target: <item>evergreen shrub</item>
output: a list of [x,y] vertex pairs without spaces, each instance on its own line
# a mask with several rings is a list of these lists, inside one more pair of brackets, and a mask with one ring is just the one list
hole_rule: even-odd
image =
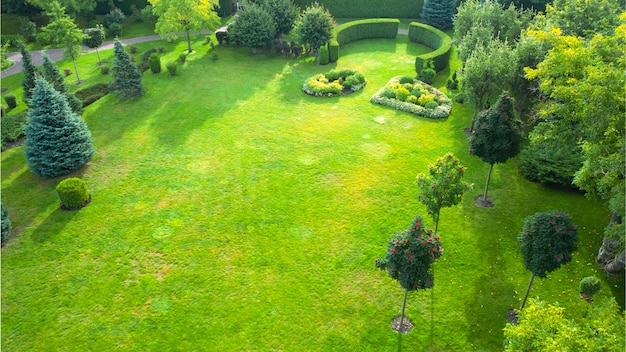
[[15,141],[24,136],[24,128],[26,124],[27,120],[25,112],[20,114],[5,116],[0,120],[1,126],[0,125],[1,139],[1,147],[3,151],[5,149],[7,144]]
[[62,208],[68,210],[74,210],[82,208],[88,203],[90,196],[86,184],[82,179],[73,177],[74,178],[69,178],[62,181],[55,187],[60,199]]
[[17,103],[16,96],[13,94],[9,94],[5,95],[4,99],[7,104],[9,109],[13,109],[17,107]]
[[168,71],[169,76],[175,76],[177,73],[177,68],[178,66],[176,62],[171,62],[166,65],[167,72]]
[[580,282],[579,284],[580,292],[587,295],[592,295],[596,293],[600,290],[601,286],[601,280],[598,278],[594,276],[587,276],[589,277],[584,277]]
[[329,62],[329,53],[327,45],[324,45],[320,47],[318,53],[318,61],[320,65],[327,65]]
[[533,141],[521,150],[519,160],[519,166],[520,172],[526,179],[548,185],[556,185],[576,189],[578,188],[573,184],[574,174],[582,167],[583,161],[582,149],[576,143],[568,144],[564,144],[549,140],[542,140],[538,141]]
[[439,106],[437,102],[433,101],[429,101],[423,106],[427,109],[434,109]]
[[101,98],[105,96],[110,92],[108,84],[104,83],[99,83],[77,91],[76,90],[75,94],[82,102],[82,106],[84,107],[88,106],[96,101]]
[[160,57],[158,54],[154,53],[150,55],[149,59],[149,63],[150,69],[153,74],[157,74],[161,72],[161,62]]
[[330,56],[329,58],[330,62],[334,62],[338,60],[339,56],[339,47],[348,43],[362,39],[383,38],[387,38],[394,39],[397,35],[400,21],[398,19],[376,18],[374,19],[367,19],[348,22],[335,28],[333,36],[329,43]]

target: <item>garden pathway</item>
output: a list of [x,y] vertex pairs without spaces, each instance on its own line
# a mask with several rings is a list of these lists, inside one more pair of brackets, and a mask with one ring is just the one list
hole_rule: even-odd
[[[33,62],[36,66],[40,66],[43,62],[41,55],[45,52],[54,62],[61,60],[65,49],[61,48],[54,48],[54,49],[30,51]],[[15,63],[9,68],[0,72],[0,78],[4,78],[18,73],[22,71],[22,56],[20,52],[11,52],[7,54],[7,59]],[[151,35],[149,36],[145,36],[121,40],[124,45],[127,45],[162,39],[159,35]],[[104,50],[113,48],[115,42],[109,41],[102,44],[97,50]],[[95,52],[95,50],[84,46],[82,48],[84,53],[88,53]],[[399,29],[398,34],[408,35],[408,30],[404,29]]]

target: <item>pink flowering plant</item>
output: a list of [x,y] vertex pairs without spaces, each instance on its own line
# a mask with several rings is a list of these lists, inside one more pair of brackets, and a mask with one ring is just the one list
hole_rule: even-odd
[[443,248],[439,238],[430,230],[423,227],[423,219],[418,215],[414,219],[410,227],[406,230],[395,234],[387,244],[387,252],[383,258],[376,259],[375,264],[377,268],[387,271],[390,277],[398,281],[405,290],[409,291],[432,288],[434,284],[434,278],[431,269],[431,264],[443,254]]
[[461,201],[465,191],[473,188],[474,186],[461,181],[465,172],[465,168],[452,154],[448,153],[443,157],[438,158],[436,163],[428,166],[428,175],[421,174],[417,175],[416,183],[421,192],[417,199],[428,208],[428,214],[431,215],[435,224],[435,235],[437,234],[440,212],[442,208],[454,206]]

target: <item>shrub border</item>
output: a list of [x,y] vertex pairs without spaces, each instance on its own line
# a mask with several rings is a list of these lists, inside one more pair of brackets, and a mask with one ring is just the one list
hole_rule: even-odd
[[[335,28],[332,36],[329,42],[329,46],[330,62],[336,62],[339,57],[339,46],[362,39],[385,38],[393,39],[397,37],[400,19],[374,18],[376,19],[366,19],[347,22]],[[374,27],[365,31],[361,31],[362,27]]]
[[451,52],[451,39],[447,34],[436,28],[419,22],[411,22],[409,25],[409,41],[412,42],[422,44],[434,50],[428,53],[417,56],[415,62],[415,68],[418,75],[421,70],[424,62],[429,59],[433,60],[435,66],[435,70],[438,72],[444,69],[448,66]]
[[380,89],[374,94],[370,100],[373,103],[390,107],[416,115],[428,118],[437,119],[445,119],[450,115],[452,108],[452,101],[447,95],[429,84],[423,83],[429,87],[429,92],[438,96],[438,98],[442,96],[446,98],[439,101],[439,106],[433,109],[428,109],[424,107],[410,103],[400,101],[396,99],[387,98],[381,95],[385,88],[386,88],[393,83],[399,83],[402,76],[396,76],[391,79]]

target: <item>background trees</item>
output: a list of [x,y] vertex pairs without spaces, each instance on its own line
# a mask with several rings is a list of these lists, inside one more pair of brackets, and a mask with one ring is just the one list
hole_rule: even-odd
[[28,124],[25,130],[26,139],[25,144],[25,153],[29,170],[40,177],[50,178],[67,174],[79,168],[88,162],[95,153],[91,133],[83,120],[70,109],[65,97],[55,90],[53,86],[42,77],[38,77],[29,106],[28,119]]
[[153,12],[158,18],[155,29],[158,34],[164,37],[175,39],[179,36],[176,33],[185,32],[187,38],[188,52],[192,52],[190,35],[190,31],[200,31],[204,29],[213,30],[219,26],[220,22],[219,17],[215,11],[216,2],[209,0],[149,0],[153,8]]
[[145,90],[142,83],[142,75],[135,64],[130,59],[130,57],[119,40],[115,40],[114,45],[114,52],[115,58],[112,67],[112,75],[113,77],[112,90],[117,92],[119,97],[124,99],[129,98],[143,94]]
[[561,266],[571,261],[573,252],[577,250],[576,242],[577,240],[577,226],[572,223],[571,218],[567,213],[560,211],[552,211],[548,212],[540,212],[530,216],[525,219],[521,235],[518,237],[524,261],[524,267],[531,272],[531,277],[520,310],[523,310],[532,284],[535,276],[545,278],[547,274],[557,269]]
[[228,37],[233,41],[241,44],[252,49],[253,54],[256,54],[257,49],[262,46],[266,45],[272,41],[276,34],[276,25],[270,13],[264,8],[254,3],[246,4],[244,9],[239,10],[236,21],[228,27]]
[[515,118],[513,100],[504,92],[498,100],[490,109],[485,112],[481,113],[477,121],[477,126],[474,130],[469,140],[470,146],[470,154],[477,156],[490,165],[488,176],[482,201],[491,205],[487,197],[488,189],[492,171],[494,164],[506,162],[509,158],[513,157],[519,153],[521,140],[521,133],[518,122]]
[[64,76],[60,72],[58,68],[50,58],[47,54],[42,54],[43,61],[42,68],[42,73],[44,78],[60,93],[65,96],[70,107],[72,111],[78,115],[82,115],[83,111],[82,102],[76,97],[74,93],[70,92],[65,81]]
[[295,31],[301,43],[307,44],[316,51],[328,42],[332,35],[334,21],[331,14],[322,6],[315,2],[304,10],[297,21],[295,27]]
[[424,3],[421,14],[422,21],[427,24],[442,30],[446,30],[453,27],[454,23],[453,19],[456,11],[456,0],[426,0]]
[[[292,0],[264,0],[262,6],[272,17],[276,27],[276,36],[289,34],[294,26],[299,14],[299,10]],[[240,18],[237,19],[239,22]]]

